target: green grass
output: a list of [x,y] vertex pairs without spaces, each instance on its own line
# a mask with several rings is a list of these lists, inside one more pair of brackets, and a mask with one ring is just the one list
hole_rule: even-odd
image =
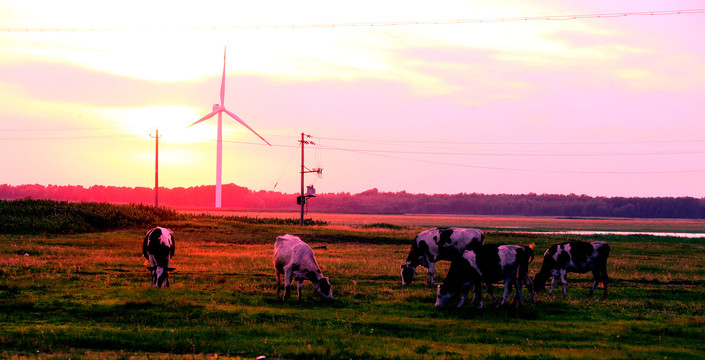
[[[194,217],[165,221],[161,224],[174,230],[177,245],[171,289],[151,289],[140,248],[146,227],[68,235],[0,234],[0,358],[70,357],[75,358],[200,358],[229,357],[250,359],[264,354],[269,359],[645,359],[697,359],[705,357],[705,262],[705,246],[699,240],[634,236],[589,238],[611,241],[609,297],[585,297],[591,283],[589,275],[570,275],[567,296],[540,294],[536,304],[527,303],[519,310],[509,307],[495,310],[488,296],[483,311],[472,305],[441,311],[434,308],[435,290],[423,288],[425,269],[419,268],[420,277],[409,287],[400,286],[399,268],[419,227],[377,225],[362,227],[256,224],[226,218]],[[271,253],[275,236],[286,233],[297,234],[312,245],[324,274],[331,279],[335,300],[328,302],[316,296],[310,283],[305,283],[302,300],[279,301],[275,295]],[[528,235],[489,232],[486,241],[496,243],[536,244],[537,257],[531,267],[532,274],[539,270],[541,254],[549,245],[567,239],[560,236]],[[448,268],[448,262],[440,262],[435,279],[440,284]]]
[[83,233],[118,229],[136,226],[145,226],[167,220],[185,219],[186,216],[167,208],[159,208],[137,204],[123,205],[90,202],[82,203],[75,203],[63,201],[43,200],[0,200],[0,233],[8,234],[73,233]]
[[[107,203],[87,202],[74,202],[47,200],[0,200],[0,234],[72,234],[113,230],[129,228],[154,226],[168,221],[192,219],[200,219],[213,220],[218,219],[253,224],[296,225],[300,223],[300,218],[284,218],[212,215],[203,213],[193,215],[189,215],[164,207],[156,207],[139,204],[116,205]],[[328,225],[327,221],[306,218],[303,225]]]

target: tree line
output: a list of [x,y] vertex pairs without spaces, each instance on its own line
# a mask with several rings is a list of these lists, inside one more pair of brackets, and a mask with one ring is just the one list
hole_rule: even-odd
[[[705,200],[691,197],[594,197],[585,195],[529,194],[489,194],[469,193],[447,194],[415,194],[404,192],[382,192],[377,189],[371,189],[360,193],[325,193],[308,200],[306,204],[309,210],[323,212],[400,214],[404,213],[445,214],[591,217],[678,218],[705,219]],[[23,185],[14,186],[5,184],[0,186],[0,199],[8,200],[23,199],[45,199],[78,202],[101,202],[122,204],[129,203],[153,205],[155,201],[154,188],[138,187],[91,186]],[[271,191],[255,191],[232,184],[224,184],[222,194],[222,208],[258,210],[296,210],[300,207],[296,203],[297,195]],[[190,187],[159,188],[159,206],[211,208],[214,203],[214,185]]]

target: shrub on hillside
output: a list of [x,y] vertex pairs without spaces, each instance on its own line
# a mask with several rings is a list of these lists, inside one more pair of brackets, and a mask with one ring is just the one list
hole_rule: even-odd
[[[266,218],[243,216],[222,216],[207,214],[201,214],[197,217],[212,219],[220,219],[234,221],[251,224],[280,225],[300,225],[300,219],[294,218],[274,218],[264,217]],[[329,222],[322,220],[314,220],[310,218],[304,218],[304,226],[311,226],[315,225],[320,226],[324,226],[329,225]]]
[[136,204],[124,205],[115,205],[106,203],[86,202],[82,203],[47,200],[16,200],[8,201],[0,200],[0,233],[13,234],[31,234],[46,233],[63,234],[93,232],[135,227],[155,224],[163,221],[183,219],[185,217],[170,209]]

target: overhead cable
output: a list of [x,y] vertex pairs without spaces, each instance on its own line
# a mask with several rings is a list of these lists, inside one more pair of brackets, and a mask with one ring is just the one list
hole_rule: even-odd
[[484,23],[498,23],[509,22],[565,20],[613,18],[633,16],[654,16],[700,14],[705,13],[705,9],[683,9],[681,10],[637,11],[624,12],[560,15],[532,16],[493,18],[482,18],[435,20],[398,21],[365,22],[327,23],[279,24],[265,24],[261,25],[251,24],[219,26],[153,26],[131,27],[1,27],[0,31],[5,32],[115,32],[138,31],[223,31],[243,29],[299,29],[322,28],[353,27],[379,27],[425,25],[442,25]]
[[362,151],[358,151],[349,149],[335,149],[338,150],[346,151],[373,156],[416,162],[439,165],[478,169],[507,171],[545,173],[581,174],[610,174],[617,175],[640,174],[658,174],[681,173],[700,173],[705,172],[705,169],[689,170],[635,171],[582,171],[560,170],[547,170],[541,169],[519,168],[497,167],[454,163],[430,160],[416,159]]

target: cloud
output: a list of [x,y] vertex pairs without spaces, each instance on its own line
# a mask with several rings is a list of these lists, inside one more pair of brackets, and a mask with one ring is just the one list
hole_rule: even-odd
[[46,62],[26,62],[19,64],[6,64],[0,67],[0,76],[5,84],[10,84],[25,95],[38,101],[61,102],[76,104],[82,104],[86,106],[107,107],[133,106],[163,104],[167,98],[181,102],[189,101],[193,95],[201,92],[198,83],[184,82],[185,86],[175,86],[171,83],[142,80],[110,74],[66,63]]

